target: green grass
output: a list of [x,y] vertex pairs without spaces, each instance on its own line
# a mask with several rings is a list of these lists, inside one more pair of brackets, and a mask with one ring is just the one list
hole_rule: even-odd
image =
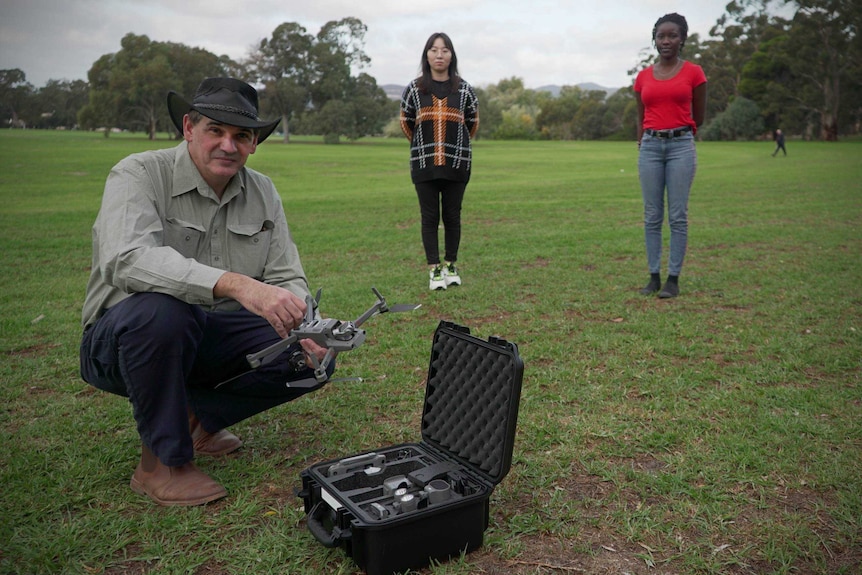
[[234,426],[247,445],[236,456],[199,465],[228,488],[229,498],[204,508],[159,509],[127,488],[140,448],[127,400],[91,389],[79,379],[77,364],[81,306],[90,263],[90,230],[109,168],[128,153],[175,144],[166,138],[151,142],[138,137],[0,130],[0,377],[0,573],[349,574],[356,568],[342,552],[320,546],[305,529],[301,500],[295,496],[301,469],[319,461],[418,438],[425,376],[433,331],[441,318],[461,323],[482,339],[494,334],[518,343],[526,366],[513,467],[491,497],[491,521],[482,550],[424,570],[434,574],[512,573],[851,574],[862,568],[862,142],[788,144],[789,157],[771,158],[772,143],[699,143],[699,166],[690,202],[690,241],[678,299],[660,300],[636,294],[647,279],[634,142],[477,142],[474,173],[464,202],[461,269],[464,287],[429,293],[420,242],[418,207],[408,174],[406,141],[378,139],[327,147],[310,138],[262,145],[249,164],[273,177],[279,189],[312,286],[323,288],[322,310],[329,316],[352,320],[373,303],[372,285],[392,303],[422,303],[416,313],[378,316],[365,325],[369,338],[362,348],[339,357],[339,375],[363,377],[363,382],[340,382]]

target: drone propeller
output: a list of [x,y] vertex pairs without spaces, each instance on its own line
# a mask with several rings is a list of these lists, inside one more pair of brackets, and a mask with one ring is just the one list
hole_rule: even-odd
[[358,328],[368,319],[380,313],[411,311],[421,306],[417,304],[401,304],[389,308],[379,291],[372,286],[372,290],[377,297],[377,301],[355,321],[341,321],[333,319],[314,319],[315,312],[323,290],[318,290],[315,299],[308,295],[306,299],[307,306],[305,322],[290,331],[289,336],[258,352],[247,355],[247,361],[252,369],[271,362],[293,343],[303,339],[310,339],[327,349],[327,355],[319,365],[314,365],[317,377],[325,377],[325,368],[338,352],[351,350],[361,345],[365,339],[365,331]]
[[353,322],[354,327],[358,327],[367,320],[376,315],[382,313],[392,312],[396,313],[400,312],[411,311],[419,308],[422,304],[397,304],[391,307],[386,303],[385,299],[375,287],[370,288],[377,297],[377,302],[362,315]]
[[388,311],[394,313],[404,312],[408,311],[412,311],[418,309],[422,304],[396,304],[389,307]]

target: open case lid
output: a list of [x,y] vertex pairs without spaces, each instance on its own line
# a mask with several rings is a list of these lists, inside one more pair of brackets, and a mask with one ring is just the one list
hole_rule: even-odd
[[496,337],[484,341],[471,335],[469,329],[449,322],[441,321],[434,336],[427,380],[421,428],[423,441],[442,451],[446,452],[462,464],[476,471],[496,486],[505,477],[511,465],[523,373],[523,365],[516,345]]

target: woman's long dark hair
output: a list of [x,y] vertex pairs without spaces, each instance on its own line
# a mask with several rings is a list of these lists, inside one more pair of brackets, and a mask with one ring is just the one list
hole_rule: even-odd
[[430,91],[432,84],[432,77],[430,64],[427,55],[437,38],[443,39],[445,45],[452,55],[448,71],[449,73],[449,82],[450,90],[454,91],[459,88],[461,79],[458,72],[457,61],[457,56],[452,42],[448,35],[442,32],[438,32],[431,35],[428,39],[423,50],[421,58],[421,69],[422,73],[418,83],[421,92],[426,93]]

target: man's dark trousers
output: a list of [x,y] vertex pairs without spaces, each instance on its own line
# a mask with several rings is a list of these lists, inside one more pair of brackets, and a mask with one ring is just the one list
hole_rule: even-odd
[[[246,310],[231,312],[210,312],[167,295],[155,293],[137,293],[113,306],[83,333],[80,351],[81,375],[85,381],[100,389],[129,398],[142,442],[167,466],[179,466],[193,460],[194,452],[188,429],[190,409],[194,411],[206,431],[215,432],[244,419],[307,393],[311,389],[287,387],[287,382],[314,376],[311,369],[296,370],[287,359],[301,346],[293,343],[277,360],[251,371],[245,356],[282,340],[266,320]],[[223,385],[215,386],[236,377]]]

